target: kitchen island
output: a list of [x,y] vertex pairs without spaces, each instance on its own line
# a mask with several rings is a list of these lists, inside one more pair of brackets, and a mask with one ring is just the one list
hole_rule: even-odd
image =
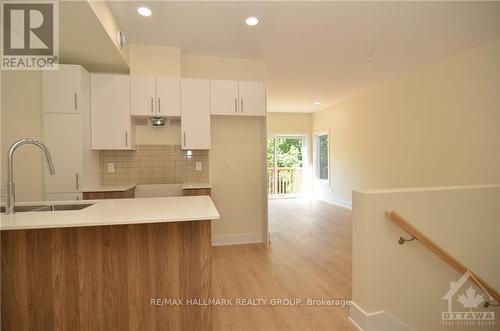
[[77,210],[20,212],[12,215],[1,214],[1,265],[2,269],[1,286],[1,322],[2,330],[177,330],[211,330],[212,326],[210,305],[186,305],[186,299],[196,299],[200,302],[208,301],[211,294],[211,221],[220,217],[209,196],[182,197],[106,200],[71,202],[90,206]]

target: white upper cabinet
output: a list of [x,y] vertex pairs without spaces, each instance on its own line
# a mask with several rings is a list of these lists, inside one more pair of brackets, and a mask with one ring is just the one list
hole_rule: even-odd
[[173,116],[177,117],[181,116],[181,86],[180,79],[176,78],[166,77],[156,77],[156,92],[157,106],[156,110],[158,115],[167,116]]
[[182,149],[210,149],[210,86],[208,80],[198,79],[181,79],[181,129]]
[[266,116],[266,86],[264,82],[237,81],[211,80],[210,84],[211,92],[211,115],[232,115],[255,116]]
[[155,76],[131,75],[130,78],[130,88],[131,114],[138,116],[154,116],[156,112],[155,80]]
[[135,149],[134,132],[130,111],[130,81],[128,75],[106,74],[91,74],[91,103],[92,137],[92,149],[97,150],[128,150]]
[[238,115],[238,81],[214,80],[210,80],[211,106],[211,115]]
[[81,109],[82,94],[81,87],[82,67],[75,65],[69,65],[59,64],[59,70],[54,70],[42,71],[42,99],[44,111],[47,113],[79,113]]
[[239,81],[239,96],[240,100],[239,109],[239,114],[245,116],[266,116],[266,86],[264,82]]
[[171,77],[136,75],[130,75],[130,82],[131,104],[131,116],[175,116],[177,117],[181,115],[180,106],[180,79]]

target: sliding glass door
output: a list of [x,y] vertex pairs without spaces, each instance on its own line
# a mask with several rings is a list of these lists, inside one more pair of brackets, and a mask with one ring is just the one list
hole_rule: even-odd
[[302,136],[283,136],[273,135],[268,137],[267,141],[268,185],[268,194],[271,196],[289,196],[299,194],[303,192],[303,177],[304,156],[305,138]]

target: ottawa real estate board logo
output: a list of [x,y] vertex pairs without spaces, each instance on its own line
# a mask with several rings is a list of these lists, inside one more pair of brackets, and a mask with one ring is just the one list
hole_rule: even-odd
[[59,38],[58,23],[59,17],[57,1],[2,1],[1,9],[2,25],[2,44],[1,61],[0,66],[2,70],[54,70],[58,69],[59,50]]
[[487,290],[482,287],[479,282],[475,281],[475,277],[468,271],[456,281],[450,282],[450,288],[443,298],[443,300],[447,300],[448,304],[448,311],[442,313],[442,324],[447,325],[464,327],[465,326],[471,327],[476,326],[491,326],[495,325],[495,313],[486,307],[491,303],[497,304],[494,299]]

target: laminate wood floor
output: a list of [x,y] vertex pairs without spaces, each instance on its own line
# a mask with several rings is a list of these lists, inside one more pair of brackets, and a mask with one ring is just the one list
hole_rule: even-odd
[[[310,201],[302,199],[269,200],[269,215],[271,238],[271,247],[268,251],[261,245],[246,245],[213,247],[212,292],[214,298],[230,298],[269,299],[266,306],[218,306],[213,308],[213,330],[301,330],[355,330],[348,318],[349,308],[326,306],[308,306],[304,300],[308,298],[351,299],[351,212],[346,209],[329,205],[319,201]],[[269,305],[272,298],[303,299],[304,306]]]

